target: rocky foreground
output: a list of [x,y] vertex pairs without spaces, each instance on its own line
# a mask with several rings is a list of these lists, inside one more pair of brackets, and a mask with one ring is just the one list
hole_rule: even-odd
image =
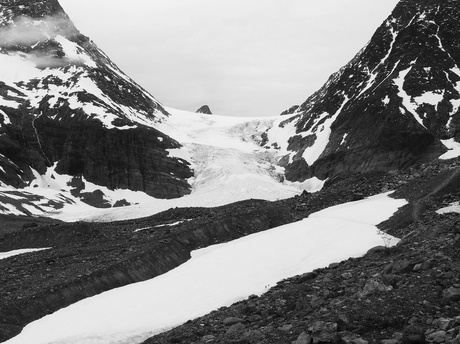
[[[403,239],[395,248],[378,247],[369,251],[364,257],[345,261],[279,282],[276,286],[260,297],[252,296],[229,307],[224,307],[199,319],[192,320],[177,328],[149,339],[143,344],[164,343],[268,343],[272,344],[349,343],[357,344],[374,343],[394,344],[401,343],[460,343],[460,216],[454,213],[439,215],[435,211],[459,199],[460,183],[458,160],[414,169],[404,174],[384,175],[380,180],[362,180],[354,186],[361,192],[372,192],[376,185],[384,190],[398,186],[395,196],[409,198],[410,204],[401,209],[392,219],[380,225],[380,229]],[[348,184],[345,179],[337,183]]]
[[391,340],[385,343],[459,343],[460,321],[460,216],[455,213],[439,215],[435,212],[460,198],[460,158],[393,173],[342,174],[329,181],[321,192],[301,195],[294,198],[275,202],[250,200],[216,208],[196,208],[172,209],[148,218],[112,223],[49,223],[49,220],[11,217],[3,217],[0,228],[0,252],[22,248],[54,248],[0,260],[0,342],[13,337],[28,323],[77,301],[113,288],[155,277],[188,260],[192,250],[233,239],[299,220],[314,212],[330,206],[395,189],[395,197],[408,199],[409,203],[388,221],[380,225],[380,229],[403,240],[395,248],[377,247],[360,259],[352,259],[283,281],[260,297],[254,296],[147,340],[145,344],[158,343],[322,343],[352,342],[358,344]]

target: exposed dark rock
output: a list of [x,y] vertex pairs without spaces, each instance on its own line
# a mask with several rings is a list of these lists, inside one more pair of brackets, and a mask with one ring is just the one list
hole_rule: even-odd
[[443,292],[443,297],[444,297],[453,301],[460,301],[460,287],[456,288],[457,287],[451,287],[449,288]]
[[[331,76],[325,85],[299,106],[293,119],[299,135],[296,144],[290,146],[291,156],[303,155],[304,150],[321,140],[328,144],[319,151],[319,158],[305,161],[305,167],[298,169],[303,164],[295,159],[286,166],[288,180],[297,181],[314,176],[324,180],[344,171],[396,170],[431,161],[447,150],[440,140],[460,137],[460,113],[454,103],[460,96],[457,84],[460,78],[455,71],[460,62],[460,27],[458,23],[460,12],[457,0],[418,1],[402,0],[391,15],[377,30],[367,46],[339,71]],[[439,94],[438,101],[416,98],[424,95]],[[324,134],[330,129],[330,135]]]
[[292,106],[288,109],[284,111],[280,114],[280,116],[289,115],[290,115],[294,114],[296,110],[300,107],[299,105],[296,105]]
[[295,342],[295,344],[310,344],[312,343],[312,339],[311,335],[305,332],[302,332],[299,336]]
[[203,106],[199,108],[196,112],[197,113],[212,115],[211,109],[210,109],[208,105],[203,105]]
[[422,344],[426,343],[425,336],[425,334],[422,328],[418,326],[412,325],[410,325],[405,328],[404,329],[402,339],[402,344]]
[[393,287],[386,285],[380,281],[376,279],[371,279],[366,282],[366,283],[362,291],[358,293],[358,298],[362,298],[374,293],[385,292],[392,291]]
[[318,344],[335,343],[337,344],[341,342],[341,339],[337,332],[337,324],[330,322],[319,321],[314,323],[311,330],[312,334],[313,344]]
[[242,323],[244,320],[242,318],[230,317],[229,318],[225,318],[223,321],[224,324],[228,326],[231,326],[238,323]]

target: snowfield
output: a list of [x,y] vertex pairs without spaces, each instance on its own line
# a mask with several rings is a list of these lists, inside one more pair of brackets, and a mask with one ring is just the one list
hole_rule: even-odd
[[314,214],[306,219],[229,242],[194,251],[189,261],[163,275],[150,280],[115,289],[81,301],[34,322],[25,327],[21,333],[4,344],[105,344],[140,343],[150,336],[166,330],[223,306],[229,305],[252,294],[261,294],[282,279],[307,272],[348,258],[361,256],[372,247],[379,245],[395,245],[399,240],[388,236],[384,238],[375,225],[388,218],[407,201],[389,198],[387,193],[359,201],[332,207]]

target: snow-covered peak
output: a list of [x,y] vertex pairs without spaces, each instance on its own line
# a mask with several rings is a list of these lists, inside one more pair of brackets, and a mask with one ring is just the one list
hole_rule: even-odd
[[[26,186],[34,178],[33,169],[41,174],[56,164],[60,173],[83,176],[97,184],[112,188],[127,187],[135,191],[144,191],[163,198],[174,197],[188,193],[189,186],[185,180],[192,174],[185,162],[169,158],[166,150],[180,146],[175,140],[160,133],[154,128],[169,115],[155,98],[120,70],[90,39],[79,32],[56,0],[33,1],[4,0],[0,8],[0,154],[6,158],[0,160],[0,180],[5,184],[13,186]],[[174,172],[175,177],[169,177],[169,172]]]

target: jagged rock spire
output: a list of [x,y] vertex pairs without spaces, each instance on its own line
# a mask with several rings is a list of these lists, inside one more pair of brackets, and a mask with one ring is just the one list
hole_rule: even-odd
[[212,115],[211,109],[210,109],[208,105],[203,105],[203,106],[199,108],[196,112],[197,113],[207,114]]

